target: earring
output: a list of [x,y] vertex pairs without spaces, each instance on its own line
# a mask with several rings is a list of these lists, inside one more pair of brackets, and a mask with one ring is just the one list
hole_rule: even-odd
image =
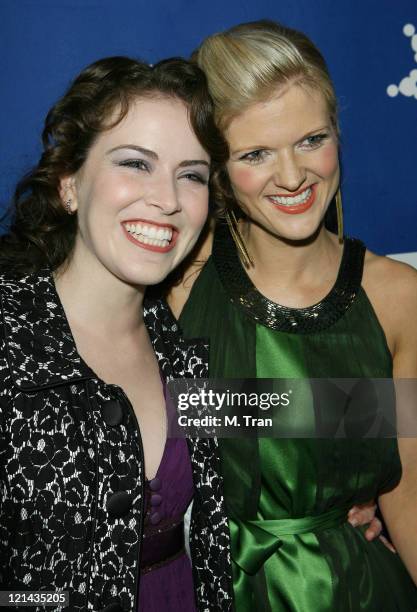
[[248,268],[255,265],[249,253],[245,244],[241,233],[239,229],[238,221],[235,214],[233,210],[226,209],[225,213],[225,217],[232,237],[235,243],[240,258],[245,267]]
[[64,201],[64,207],[67,213],[67,214],[72,215],[74,214],[74,212],[71,208],[72,203],[72,199],[70,197],[68,200]]
[[340,187],[336,193],[335,200],[336,204],[337,220],[338,236],[339,244],[342,244],[344,240],[343,216],[343,214],[341,192]]

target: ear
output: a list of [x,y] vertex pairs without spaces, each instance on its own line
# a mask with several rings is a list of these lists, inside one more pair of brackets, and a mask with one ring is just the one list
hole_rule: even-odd
[[60,178],[59,193],[63,206],[68,214],[74,214],[78,208],[77,191],[75,181],[75,175]]

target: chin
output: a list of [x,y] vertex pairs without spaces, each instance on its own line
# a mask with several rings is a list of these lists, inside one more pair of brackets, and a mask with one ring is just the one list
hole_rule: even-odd
[[316,236],[323,225],[324,218],[320,217],[320,218],[306,220],[299,219],[295,220],[291,219],[289,223],[285,225],[281,224],[279,228],[275,226],[274,231],[276,236],[282,239],[290,241],[306,241]]
[[311,226],[309,223],[308,227],[290,228],[271,228],[267,231],[278,239],[288,242],[298,242],[307,241],[312,238],[316,236],[321,224]]
[[171,269],[162,268],[156,268],[152,269],[152,266],[147,266],[133,271],[131,266],[129,269],[120,269],[112,273],[126,284],[139,287],[145,287],[158,284],[166,278]]
[[156,285],[160,283],[168,276],[169,272],[164,273],[156,274],[144,274],[139,277],[134,284],[145,287]]

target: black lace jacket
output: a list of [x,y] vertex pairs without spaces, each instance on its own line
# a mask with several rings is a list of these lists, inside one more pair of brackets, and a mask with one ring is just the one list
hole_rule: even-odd
[[[5,275],[0,276],[2,319],[0,341],[0,590],[68,590],[70,597],[69,611],[136,612],[143,509],[143,453],[140,435],[132,408],[120,388],[100,381],[78,355],[70,329],[49,272],[43,271],[17,280]],[[229,537],[220,480],[217,471],[217,445],[215,440],[189,440],[196,490],[191,521],[190,542],[199,611],[227,611],[232,609]],[[167,379],[207,376],[207,346],[198,341],[186,341],[180,337],[177,325],[166,305],[161,300],[147,304],[145,320],[161,369]],[[115,404],[121,418],[113,419]]]

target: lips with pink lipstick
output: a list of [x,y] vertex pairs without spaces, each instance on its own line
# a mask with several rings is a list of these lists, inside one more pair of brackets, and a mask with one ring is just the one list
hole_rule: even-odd
[[169,252],[175,245],[179,232],[177,228],[170,224],[163,224],[142,219],[123,220],[122,226],[126,236],[132,243],[144,249],[156,252],[163,253]]
[[314,204],[316,193],[316,183],[310,186],[290,195],[279,194],[267,196],[268,198],[277,209],[287,214],[301,214],[308,210]]

